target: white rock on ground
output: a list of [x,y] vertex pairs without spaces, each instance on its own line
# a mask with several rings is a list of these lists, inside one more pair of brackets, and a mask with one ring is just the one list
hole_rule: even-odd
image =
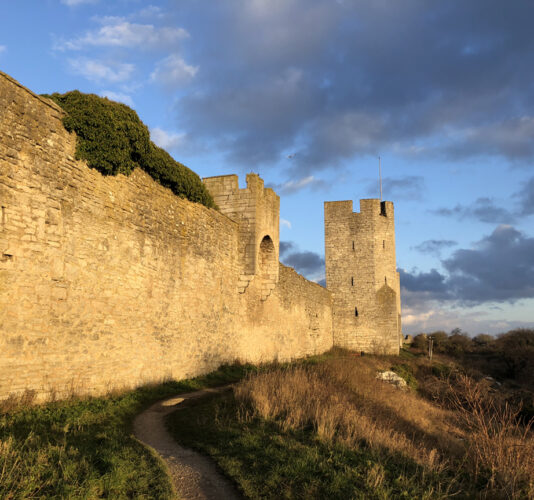
[[383,380],[401,389],[407,388],[407,382],[401,377],[393,371],[385,371],[383,372],[379,372],[376,376],[377,379]]

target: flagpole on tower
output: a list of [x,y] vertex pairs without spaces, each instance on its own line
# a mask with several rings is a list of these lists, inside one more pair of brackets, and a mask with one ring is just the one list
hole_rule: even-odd
[[382,201],[382,185],[381,168],[381,158],[380,156],[378,157],[379,161],[379,183],[380,197],[380,201]]

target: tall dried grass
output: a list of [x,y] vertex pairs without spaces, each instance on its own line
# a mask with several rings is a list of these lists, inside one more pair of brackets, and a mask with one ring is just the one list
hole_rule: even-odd
[[17,492],[17,489],[15,485],[18,479],[17,474],[21,460],[20,455],[13,445],[13,439],[10,437],[3,441],[0,440],[0,484],[5,484],[9,481],[11,483],[9,489],[5,488],[3,493],[7,499],[14,498]]
[[[476,478],[487,482],[483,492],[487,496],[503,496],[511,498],[534,493],[532,484],[534,452],[531,423],[524,427],[517,419],[518,411],[506,405],[501,407],[484,399],[484,394],[473,380],[465,376],[462,387],[450,386],[449,395],[451,403],[448,408],[434,404],[412,391],[402,391],[376,378],[377,371],[388,366],[385,360],[378,358],[357,359],[345,357],[331,360],[319,365],[282,368],[248,377],[235,388],[236,399],[242,403],[241,418],[257,416],[275,421],[284,429],[313,428],[321,439],[341,443],[351,448],[366,447],[400,454],[411,459],[429,471],[440,473],[445,470],[455,478],[470,467]],[[368,480],[380,481],[380,469],[376,469]]]
[[446,417],[448,412],[437,408],[411,393],[400,391],[386,383],[376,380],[376,367],[374,363],[357,363],[344,358],[309,367],[297,367],[277,370],[250,377],[239,384],[235,390],[236,398],[253,409],[253,413],[267,419],[276,419],[284,429],[297,429],[311,426],[323,440],[339,442],[351,447],[366,446],[403,454],[429,469],[438,471],[447,465],[446,456],[457,453],[460,445],[458,439],[442,430],[452,428]]
[[23,408],[27,408],[35,405],[36,395],[35,391],[27,390],[22,393],[17,395],[11,395],[5,399],[0,400],[0,415],[5,413],[9,413]]
[[523,494],[530,498],[534,498],[534,450],[533,421],[523,422],[519,417],[522,408],[514,408],[505,401],[501,401],[490,391],[487,383],[478,382],[467,376],[461,374],[456,376],[454,382],[449,384],[448,401],[456,410],[456,415],[460,424],[467,430],[467,454],[475,478],[485,478],[486,483],[485,490],[492,496],[500,496],[506,498],[520,498]]

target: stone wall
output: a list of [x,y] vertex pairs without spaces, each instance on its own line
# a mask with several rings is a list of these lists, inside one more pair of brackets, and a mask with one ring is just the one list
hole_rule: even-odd
[[394,212],[393,203],[372,199],[360,200],[360,212],[353,212],[352,201],[325,202],[325,256],[327,289],[333,293],[333,324],[335,345],[351,349],[372,352],[398,353],[401,333],[400,328],[400,295],[399,278],[396,270],[395,247]]
[[238,179],[237,175],[231,175],[203,178],[204,183],[212,195],[221,212],[239,224],[239,256],[240,278],[238,285],[238,293],[244,293],[253,279],[261,280],[262,300],[268,297],[278,281],[279,231],[279,198],[271,188],[264,188],[264,181],[256,174],[247,174],[246,180],[247,186],[243,189],[239,189]]
[[[266,296],[265,280],[253,278],[241,294],[242,260],[240,249],[240,224],[219,212],[177,197],[137,168],[130,176],[105,177],[74,158],[76,137],[63,129],[61,109],[48,100],[35,95],[4,74],[0,75],[0,398],[31,388],[44,398],[53,393],[60,396],[71,391],[99,394],[116,387],[128,387],[169,378],[181,378],[201,374],[224,362],[284,360],[327,351],[332,345],[331,293],[283,266],[277,267],[277,282]],[[254,269],[261,277],[262,253],[258,248]],[[270,233],[271,238],[278,244],[278,234]]]

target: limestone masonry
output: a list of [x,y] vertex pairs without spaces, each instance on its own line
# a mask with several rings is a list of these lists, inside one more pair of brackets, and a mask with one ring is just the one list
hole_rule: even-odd
[[0,399],[31,389],[42,399],[76,393],[102,394],[111,389],[202,374],[225,362],[285,360],[321,353],[336,345],[367,351],[398,352],[400,327],[399,281],[395,269],[393,203],[362,199],[360,213],[353,213],[351,201],[325,203],[327,289],[303,278],[292,269],[279,264],[279,197],[256,174],[248,174],[246,188],[240,189],[236,175],[203,179],[221,211],[217,211],[179,198],[138,169],[129,176],[106,177],[74,158],[76,135],[67,133],[62,124],[63,111],[48,99],[40,98],[0,71]]
[[401,326],[400,287],[399,275],[396,270],[394,220],[393,202],[381,202],[375,199],[360,200],[360,213],[353,213],[352,201],[325,202],[325,247],[326,281],[327,289],[332,292],[333,321],[334,344],[345,348],[371,352],[397,352],[402,338]]

